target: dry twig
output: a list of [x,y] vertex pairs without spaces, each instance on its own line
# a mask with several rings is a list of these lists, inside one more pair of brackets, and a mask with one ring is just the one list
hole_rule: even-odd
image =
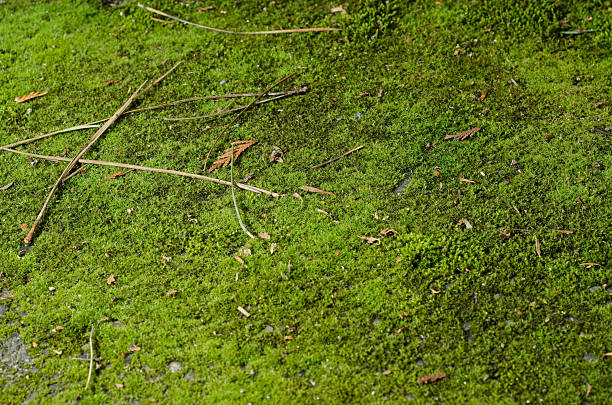
[[341,31],[341,28],[331,28],[327,27],[319,28],[312,28],[290,29],[266,31],[241,32],[210,27],[195,23],[170,15],[166,13],[138,3],[138,6],[148,11],[182,23],[204,29],[227,34],[246,35],[254,35],[277,34],[286,34],[293,33],[312,32],[335,31]]

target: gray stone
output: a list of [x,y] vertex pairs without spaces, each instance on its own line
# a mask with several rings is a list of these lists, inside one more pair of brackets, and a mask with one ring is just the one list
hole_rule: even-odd
[[587,362],[597,362],[598,360],[598,358],[594,355],[590,353],[587,353],[583,356],[583,360]]
[[196,379],[195,374],[191,372],[189,372],[185,374],[184,378],[188,381],[195,381]]
[[30,363],[32,360],[28,352],[26,343],[22,340],[16,331],[9,339],[5,341],[0,349],[0,363],[4,364],[12,368],[16,368],[20,365]]
[[274,329],[272,326],[268,325],[265,327],[265,331],[271,333],[275,330]]
[[8,310],[9,312],[9,307],[6,305],[2,304],[1,306],[0,304],[0,317],[2,317]]
[[115,321],[111,324],[115,327],[118,328],[124,328],[125,326],[122,322],[116,321]]
[[589,288],[589,292],[591,292],[592,293],[597,291],[601,289],[603,287],[599,286],[594,286]]

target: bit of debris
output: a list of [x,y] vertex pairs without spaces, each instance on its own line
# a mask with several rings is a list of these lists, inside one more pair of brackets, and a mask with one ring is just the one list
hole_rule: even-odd
[[131,352],[137,352],[141,350],[141,348],[140,347],[135,345],[136,344],[132,344],[128,347],[128,351]]
[[300,189],[304,191],[315,193],[324,194],[333,195],[334,193],[316,188],[315,187],[305,186],[300,186]]
[[379,244],[381,243],[380,238],[371,237],[363,236],[358,236],[358,238],[362,239],[367,241],[368,244],[375,244],[373,243]]
[[457,224],[458,226],[465,225],[465,228],[468,229],[472,229],[472,225],[470,223],[466,218],[461,218],[463,219],[459,220]]
[[116,282],[116,280],[113,274],[111,274],[106,280],[106,281],[108,285],[115,284]]
[[448,376],[444,373],[438,373],[434,375],[423,376],[417,380],[417,384],[426,384],[431,383],[445,378]]
[[380,234],[384,237],[388,237],[386,236],[395,235],[399,233],[394,229],[390,228],[386,228],[382,230],[381,229]]
[[241,312],[245,317],[249,318],[251,315],[250,313],[246,311],[243,307],[239,306],[237,308],[239,312]]
[[280,163],[284,161],[284,153],[281,148],[277,146],[273,146],[273,150],[270,155],[269,160],[272,163]]
[[480,127],[476,127],[463,132],[453,135],[448,135],[443,138],[446,140],[456,140],[461,141],[473,136],[476,133],[481,129]]
[[0,191],[4,191],[7,190],[13,186],[14,182],[11,182],[7,184],[1,187],[0,186]]

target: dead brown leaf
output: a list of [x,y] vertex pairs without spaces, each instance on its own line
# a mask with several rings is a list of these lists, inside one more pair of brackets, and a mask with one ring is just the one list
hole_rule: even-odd
[[539,257],[541,258],[541,251],[539,239],[538,240],[537,236],[534,236],[535,244],[535,249],[538,256]]
[[131,352],[136,352],[141,350],[141,348],[140,347],[135,345],[136,344],[132,344],[128,347],[128,351]]
[[395,235],[399,233],[395,230],[391,228],[386,228],[382,230],[381,229],[380,234],[384,237],[388,237],[386,236]]
[[363,236],[358,236],[358,238],[365,240],[369,243],[367,244],[374,244],[374,243],[378,244],[382,243],[380,242],[380,238],[371,237]]
[[[224,151],[224,154],[220,155],[217,159],[212,165],[208,171],[211,172],[221,167],[225,167],[231,164],[232,158],[232,148],[229,148]],[[258,142],[258,140],[246,140],[240,141],[232,142],[233,148],[233,159],[234,161],[248,148]]]
[[107,284],[110,285],[116,283],[116,280],[113,274],[111,274],[106,280]]
[[23,232],[24,230],[24,232],[28,230],[28,226],[25,224],[21,224],[20,227]]
[[420,378],[417,380],[417,384],[426,384],[437,381],[439,380],[447,377],[445,373],[436,373],[438,374],[424,376]]
[[472,136],[476,133],[481,129],[480,127],[476,127],[474,128],[473,128],[458,134],[445,136],[444,140],[449,140],[451,139],[461,141],[466,139]]
[[511,236],[511,233],[505,229],[504,229],[500,231],[500,234],[508,238]]
[[15,100],[17,103],[21,103],[32,99],[46,95],[48,92],[49,91],[45,91],[41,93],[35,92],[31,92],[21,97],[16,97]]
[[271,239],[270,235],[266,233],[261,232],[257,234],[259,235],[258,236],[263,239],[269,240]]
[[169,291],[165,294],[170,297],[170,296],[174,296],[177,292],[178,294],[178,291],[174,289],[174,290]]
[[315,187],[305,186],[301,186],[300,189],[305,191],[322,194],[326,194],[333,195],[334,193],[316,188]]
[[244,265],[244,260],[238,256],[236,256],[238,255],[234,256],[235,260],[239,262],[240,264]]
[[567,230],[553,230],[556,232],[568,235],[573,233],[573,231]]
[[479,98],[480,101],[483,101],[486,97],[488,93],[489,90],[487,89],[483,91],[483,92]]

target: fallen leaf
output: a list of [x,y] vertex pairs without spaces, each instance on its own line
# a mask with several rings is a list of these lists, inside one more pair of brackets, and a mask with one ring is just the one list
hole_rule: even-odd
[[473,184],[475,183],[475,181],[464,178],[460,178],[461,183],[462,182],[465,182]]
[[244,307],[238,306],[237,308],[239,312],[241,312],[244,316],[248,318],[249,317],[252,315],[243,308]]
[[14,182],[11,182],[7,184],[1,187],[0,186],[0,191],[3,191],[8,189],[13,186]]
[[98,324],[99,323],[110,321],[110,317],[106,316],[98,320]]
[[244,260],[238,256],[236,256],[238,255],[234,256],[235,260],[239,262],[240,264],[244,265]]
[[137,352],[141,350],[141,348],[140,347],[135,345],[136,344],[132,344],[128,347],[128,351],[131,352]]
[[390,235],[395,235],[399,233],[395,230],[391,228],[386,228],[382,230],[381,229],[380,234],[384,237],[386,237]]
[[339,5],[331,8],[331,13],[340,13],[345,11],[343,7],[343,5]]
[[115,283],[116,281],[116,279],[115,279],[113,274],[111,274],[106,280],[107,284],[110,285]]
[[47,91],[41,93],[35,92],[31,92],[21,97],[16,97],[15,100],[17,103],[21,103],[32,99],[46,95],[49,92]]
[[[217,159],[212,165],[208,171],[211,172],[221,167],[225,167],[231,164],[232,158],[232,148],[229,148],[224,151],[224,154],[220,155]],[[246,140],[240,141],[232,142],[233,148],[233,159],[234,161],[248,148],[258,142],[258,140]]]
[[333,195],[334,193],[316,188],[308,186],[301,186],[300,189],[305,191],[322,194],[328,194]]
[[447,377],[445,373],[436,373],[438,374],[424,376],[422,377],[417,380],[417,384],[426,384],[437,381],[439,380]]
[[380,244],[380,238],[371,237],[363,236],[358,236],[358,238],[365,240],[369,243],[367,244],[373,244],[375,243]]
[[504,229],[500,231],[500,234],[508,238],[511,236],[511,233],[505,229]]
[[386,376],[391,374],[391,371],[390,370],[386,370],[381,373]]
[[258,232],[258,236],[263,239],[270,240],[271,238],[269,234],[260,232],[259,234]]
[[271,162],[277,162],[279,163],[284,161],[284,153],[281,148],[277,146],[272,147],[274,148],[270,155],[269,160]]
[[287,340],[292,340],[293,338],[293,336],[289,335],[287,336],[285,336],[284,339]]
[[174,296],[178,291],[176,290],[173,290],[169,291],[165,294],[170,297],[170,296]]
[[573,233],[573,231],[565,230],[555,230],[555,232],[556,232],[568,235]]
[[270,248],[270,253],[273,254],[278,245],[277,243],[271,243]]
[[481,129],[480,127],[476,127],[463,132],[453,135],[449,135],[444,137],[445,140],[449,140],[451,139],[461,141],[466,139],[472,136],[476,133]]
[[20,226],[21,230],[25,232],[26,230],[27,232],[28,226],[25,224],[21,224]]
[[59,331],[64,330],[64,327],[60,325],[59,325],[55,327],[55,331]]
[[486,89],[486,91],[485,89],[479,98],[480,101],[483,101],[486,97],[488,93],[488,89]]

